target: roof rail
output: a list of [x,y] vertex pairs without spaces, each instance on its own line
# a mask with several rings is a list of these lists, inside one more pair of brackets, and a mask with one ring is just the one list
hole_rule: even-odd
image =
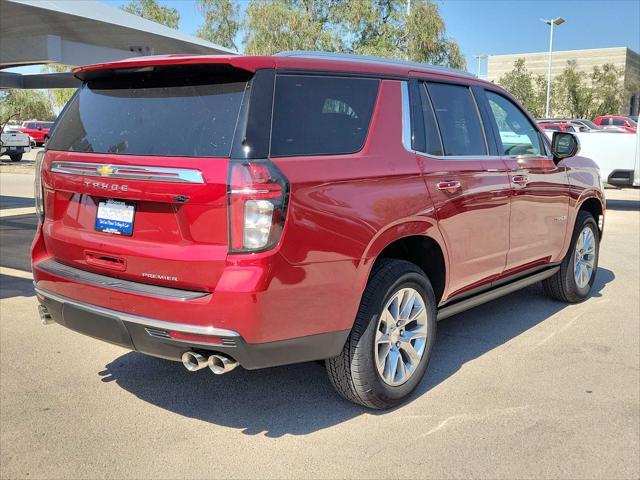
[[429,69],[438,72],[452,73],[469,77],[475,78],[475,75],[465,71],[443,66],[417,62],[380,57],[345,53],[316,51],[294,50],[296,51],[284,51],[276,53],[275,56],[296,57],[329,60],[344,60],[368,63],[373,63],[387,65],[395,65]]

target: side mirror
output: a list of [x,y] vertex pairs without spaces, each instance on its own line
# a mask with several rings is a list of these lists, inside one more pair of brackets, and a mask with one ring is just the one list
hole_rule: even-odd
[[590,130],[587,127],[583,126],[581,127],[579,127],[579,131],[582,132],[587,132]]
[[563,132],[556,132],[553,133],[551,150],[555,164],[559,163],[562,159],[574,156],[579,152],[580,147],[578,138],[571,133]]

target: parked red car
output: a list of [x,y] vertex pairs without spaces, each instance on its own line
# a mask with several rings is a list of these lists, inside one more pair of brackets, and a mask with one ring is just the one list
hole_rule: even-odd
[[343,397],[374,409],[397,405],[414,390],[425,373],[436,337],[436,321],[542,280],[550,297],[574,303],[586,299],[595,280],[605,207],[597,166],[589,159],[577,156],[578,140],[571,134],[556,132],[551,143],[512,96],[498,86],[466,74],[420,64],[352,56],[303,52],[271,56],[154,56],[78,68],[73,73],[84,83],[65,109],[39,160],[36,202],[41,221],[32,248],[32,264],[41,317],[93,337],[154,356],[180,361],[191,371],[208,367],[217,375],[241,366],[248,369],[325,359],[330,380]]
[[637,122],[631,118],[624,116],[605,115],[594,118],[594,123],[605,128],[617,128],[625,131],[628,133],[637,133]]
[[22,123],[20,131],[29,135],[35,140],[36,144],[43,145],[46,141],[45,137],[49,132],[54,122],[36,121],[27,121]]
[[538,123],[540,128],[544,130],[564,132],[575,132],[576,128],[568,123],[556,122],[558,123],[540,122]]

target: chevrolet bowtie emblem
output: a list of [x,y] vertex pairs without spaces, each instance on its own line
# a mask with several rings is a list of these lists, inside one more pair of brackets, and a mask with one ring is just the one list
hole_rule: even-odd
[[103,165],[96,168],[96,170],[97,174],[104,177],[109,176],[114,173],[114,168],[111,167],[107,165]]

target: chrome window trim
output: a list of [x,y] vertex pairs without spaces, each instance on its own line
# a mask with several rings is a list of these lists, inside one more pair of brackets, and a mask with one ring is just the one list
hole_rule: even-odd
[[67,304],[91,313],[115,318],[122,321],[165,330],[179,332],[211,336],[228,337],[240,337],[239,333],[235,331],[208,326],[176,323],[139,316],[84,303],[73,299],[50,292],[41,288],[35,287],[36,293],[44,297],[60,303]]
[[[182,183],[187,183],[204,184],[204,178],[201,171],[194,169],[170,168],[150,166],[128,165],[100,163],[70,162],[58,161],[53,161],[50,167],[50,172],[71,175],[76,175],[98,177],[112,179],[120,179]],[[104,174],[97,172],[102,167],[112,169],[112,172]]]
[[[431,159],[441,161],[458,161],[481,160],[503,160],[504,156],[494,155],[479,155],[457,156],[435,156],[413,149],[411,143],[411,119],[409,97],[408,82],[403,80],[402,85],[402,142],[405,149],[411,153]],[[485,139],[485,146],[488,150],[486,135],[481,118],[479,118],[483,131],[483,136]],[[475,105],[475,97],[473,99]],[[476,109],[478,108],[476,104]]]
[[402,139],[405,149],[409,151],[413,151],[412,143],[411,124],[411,115],[409,98],[408,83],[407,81],[403,81],[402,84]]

